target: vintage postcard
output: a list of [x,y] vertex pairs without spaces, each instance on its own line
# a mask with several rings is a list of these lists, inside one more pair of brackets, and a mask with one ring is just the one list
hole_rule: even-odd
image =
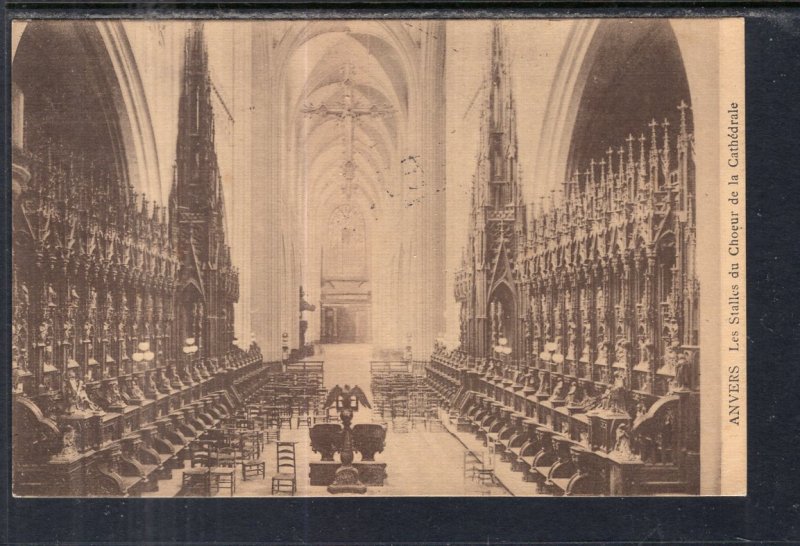
[[13,412],[13,493],[22,497],[509,496],[746,495],[746,353],[744,24],[742,19],[557,19],[163,20],[15,19],[12,23],[13,311],[11,361]]

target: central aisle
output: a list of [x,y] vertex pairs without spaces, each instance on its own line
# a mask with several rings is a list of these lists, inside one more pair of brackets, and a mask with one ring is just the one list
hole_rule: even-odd
[[[391,423],[386,423],[387,429],[386,446],[384,452],[376,455],[376,460],[387,463],[387,479],[384,487],[370,487],[366,495],[385,496],[445,496],[508,495],[507,491],[501,487],[489,487],[481,485],[464,476],[464,447],[456,438],[440,427],[436,431],[426,430],[421,423],[405,432],[396,432]],[[365,393],[372,404],[370,365],[372,357],[372,346],[363,344],[333,344],[322,346],[312,360],[324,360],[324,386],[329,389],[336,385],[358,385]],[[308,485],[308,462],[319,460],[319,455],[311,451],[308,428],[281,430],[281,439],[297,442],[298,472],[298,494],[302,496],[329,496],[326,487]],[[362,407],[354,416],[354,422],[377,422],[368,408]],[[269,473],[274,467],[275,447],[268,444],[265,455]],[[243,495],[259,496],[270,493],[262,491],[242,492]],[[253,482],[247,482],[248,489]],[[356,453],[356,461],[361,457]]]
[[[383,423],[387,429],[385,450],[375,456],[376,461],[387,463],[387,478],[383,487],[368,487],[367,496],[453,496],[508,495],[508,491],[501,486],[482,485],[464,474],[464,444],[441,426],[425,427],[424,423],[411,423],[406,420],[406,426],[396,428],[392,422]],[[338,384],[359,385],[372,403],[373,398],[370,388],[370,373],[371,345],[324,345],[320,352],[309,360],[324,360],[324,385],[329,389]],[[320,460],[320,455],[311,451],[308,427],[296,428],[296,419],[292,429],[282,428],[280,434],[281,440],[296,442],[297,483],[299,496],[330,496],[325,486],[309,486],[309,462]],[[271,475],[276,472],[276,445],[271,443],[266,445],[261,457],[266,466],[266,479],[242,481],[240,469],[237,469],[236,497],[266,497],[271,495]],[[172,479],[159,481],[159,491],[144,493],[144,497],[174,496],[181,490],[181,471],[174,471]],[[355,415],[354,422],[382,422],[363,406]],[[189,468],[189,461],[185,461],[185,468]],[[217,496],[227,496],[227,491]],[[360,455],[356,453],[356,460],[360,460]]]
[[311,358],[311,360],[324,360],[324,385],[329,389],[337,384],[341,385],[348,384],[352,386],[358,384],[366,393],[370,383],[370,361],[372,357],[372,346],[368,344],[330,344],[318,346],[318,354]]

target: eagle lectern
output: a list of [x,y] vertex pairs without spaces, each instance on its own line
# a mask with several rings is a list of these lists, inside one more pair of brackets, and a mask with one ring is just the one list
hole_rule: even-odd
[[336,384],[329,393],[325,404],[325,408],[336,407],[343,425],[342,440],[342,447],[340,453],[341,467],[337,469],[333,483],[327,488],[330,493],[335,494],[349,493],[362,494],[366,493],[367,487],[360,481],[358,469],[353,466],[354,455],[351,425],[353,415],[359,408],[359,403],[371,409],[371,407],[364,392],[357,385],[351,389],[347,384],[343,388]]

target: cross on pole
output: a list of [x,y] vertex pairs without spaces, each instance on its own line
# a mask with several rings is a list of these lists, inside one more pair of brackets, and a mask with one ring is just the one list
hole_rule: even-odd
[[345,155],[343,163],[342,174],[345,179],[342,189],[349,200],[355,187],[353,183],[355,176],[354,149],[354,127],[356,119],[365,116],[370,116],[374,118],[378,118],[391,115],[395,111],[391,106],[361,105],[355,102],[352,89],[353,83],[353,66],[348,63],[341,67],[342,77],[341,83],[342,91],[342,101],[332,106],[323,103],[318,106],[311,104],[302,108],[302,112],[308,116],[318,115],[323,117],[332,116],[338,118],[344,123],[345,141]]

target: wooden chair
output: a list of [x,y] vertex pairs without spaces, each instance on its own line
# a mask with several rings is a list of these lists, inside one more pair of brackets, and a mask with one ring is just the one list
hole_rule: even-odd
[[280,412],[278,408],[274,406],[272,406],[266,410],[263,421],[265,428],[280,428]]
[[259,441],[258,437],[261,433],[257,431],[249,431],[244,433],[240,433],[239,444],[239,452],[241,455],[241,459],[258,459],[260,456]]
[[464,452],[464,476],[465,480],[468,476],[472,480],[474,480],[476,476],[476,469],[480,467],[481,463],[480,459],[473,451],[469,450]]
[[230,496],[234,496],[236,485],[235,470],[235,466],[231,467],[216,467],[210,469],[210,481],[218,493],[222,489],[230,489]]
[[479,465],[477,465],[474,471],[474,475],[481,484],[486,484],[488,480],[489,485],[493,485],[495,482],[494,467],[494,461],[495,455],[493,449],[489,449],[481,454],[481,461]]
[[291,406],[283,406],[279,411],[279,427],[283,428],[284,425],[288,425],[289,429],[293,428],[292,427],[293,411]]
[[185,495],[190,496],[210,496],[210,470],[206,467],[184,469],[182,477],[182,490]]
[[215,462],[217,455],[217,442],[210,440],[195,440],[189,445],[190,461],[190,465],[193,469],[196,466],[207,467],[212,466]]
[[277,458],[277,473],[272,476],[272,495],[287,493],[294,496],[297,488],[296,471],[295,442],[279,442],[276,444]]
[[311,401],[309,395],[303,394],[298,406],[297,419],[297,426],[298,430],[302,426],[309,428],[312,426],[313,416]]
[[237,466],[237,457],[234,448],[230,447],[227,447],[219,449],[217,457],[216,466],[220,467],[224,467],[231,468]]
[[265,462],[257,460],[248,460],[246,461],[242,461],[242,477],[243,481],[247,481],[249,478],[261,476],[263,480],[265,477]]
[[280,429],[276,427],[277,428],[268,428],[263,431],[264,439],[264,443],[280,442]]

